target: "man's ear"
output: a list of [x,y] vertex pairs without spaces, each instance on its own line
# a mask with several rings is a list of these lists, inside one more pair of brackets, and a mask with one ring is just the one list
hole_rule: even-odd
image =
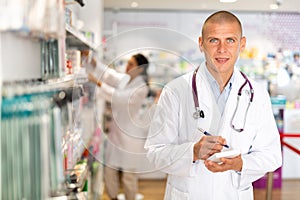
[[241,39],[240,52],[244,50],[246,46],[246,37],[243,36]]
[[198,43],[200,51],[203,52],[203,40],[201,36],[198,38]]

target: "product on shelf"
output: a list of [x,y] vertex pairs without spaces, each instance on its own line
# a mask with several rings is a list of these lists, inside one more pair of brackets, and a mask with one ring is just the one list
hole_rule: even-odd
[[[79,50],[75,49],[67,49],[66,52],[66,57],[67,61],[71,62],[71,66],[72,66],[73,73],[76,73],[80,71],[81,63],[81,52]],[[67,64],[67,69],[68,67],[68,62]]]
[[65,34],[64,23],[65,23],[64,16],[64,0],[51,1],[45,0],[19,1],[20,0],[11,0],[4,3],[0,4],[1,15],[0,16],[0,31],[16,31],[24,35],[32,37],[43,38],[57,38],[61,37]]
[[59,48],[59,44],[58,40],[54,39],[52,39],[47,41],[43,40],[41,42],[41,76],[43,80],[45,80],[53,78],[58,78],[60,77],[62,73],[62,69],[60,61]]
[[[2,98],[1,113],[1,135],[2,139],[1,148],[1,156],[2,160],[1,165],[2,169],[1,174],[1,182],[4,188],[1,199],[11,200],[16,199],[46,199],[50,192],[61,190],[64,179],[62,165],[62,156],[59,142],[62,136],[61,127],[61,120],[60,109],[52,104],[49,97],[55,92],[51,91],[43,91],[38,93],[26,94],[20,94],[13,96]],[[11,89],[15,88],[12,85]]]
[[[81,109],[80,101],[83,95],[82,86],[75,86],[62,88],[62,84],[54,85],[49,84],[35,80],[36,81],[24,81],[4,83],[1,110],[1,156],[2,160],[1,183],[8,183],[3,186],[6,192],[1,194],[1,199],[46,199],[50,196],[62,195],[66,193],[64,171],[67,169],[72,169],[81,157],[83,152],[86,147],[82,137],[83,128],[80,124],[80,119],[74,119],[80,115]],[[64,169],[63,159],[67,161]],[[91,130],[90,137],[94,133]],[[63,158],[65,151],[67,156]]]

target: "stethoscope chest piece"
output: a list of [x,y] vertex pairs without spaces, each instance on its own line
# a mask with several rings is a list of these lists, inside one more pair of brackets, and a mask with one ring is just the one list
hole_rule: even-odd
[[197,109],[193,114],[194,119],[204,118],[205,116],[203,110],[201,110]]

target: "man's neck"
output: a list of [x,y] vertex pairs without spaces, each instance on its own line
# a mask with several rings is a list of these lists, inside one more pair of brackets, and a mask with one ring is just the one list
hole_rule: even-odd
[[222,93],[225,87],[228,83],[228,82],[230,79],[233,73],[233,69],[230,73],[220,73],[211,69],[208,66],[207,68],[209,72],[214,78],[217,82],[220,90],[220,93]]

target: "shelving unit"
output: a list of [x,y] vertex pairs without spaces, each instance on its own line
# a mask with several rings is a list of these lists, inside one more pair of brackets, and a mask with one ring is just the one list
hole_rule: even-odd
[[[77,119],[73,120],[75,124],[78,120],[81,122],[78,122],[80,124],[84,127],[81,131],[81,137],[79,141],[76,145],[77,150],[79,153],[72,159],[74,159],[73,163],[77,163],[81,159],[82,155],[86,153],[86,151],[93,151],[94,140],[98,140],[95,138],[100,136],[95,134],[95,130],[100,124],[96,122],[95,113],[95,105],[90,103],[86,105],[84,103],[80,111],[80,119]],[[79,179],[78,183],[76,187],[79,188],[78,192],[80,192],[86,180],[88,180],[89,186],[89,199],[98,199],[101,195],[102,191],[101,191],[103,179],[102,165],[94,156],[92,152],[89,152],[88,162],[85,170],[83,174]],[[94,54],[99,54],[99,46],[96,42],[92,42],[90,38],[85,36],[82,32],[73,27],[68,24],[65,24],[66,34],[66,48],[82,50],[91,50]],[[80,80],[84,80],[87,79],[87,75],[84,71],[84,73],[74,75],[75,82],[81,84],[86,93],[90,94],[92,92],[94,92],[95,85],[90,84],[85,82],[81,83]],[[85,11],[88,16],[91,16],[91,12],[96,11],[95,8],[98,5],[94,2],[90,2],[86,6],[80,9],[80,11],[90,6],[90,12]],[[76,13],[84,20],[90,21],[87,16]],[[95,31],[93,28],[98,26],[86,24],[91,28],[85,27],[89,30]],[[97,169],[92,169],[93,163],[95,162],[99,163]],[[94,125],[87,125],[86,122],[90,122],[94,120]],[[102,38],[96,30],[95,37]],[[93,23],[98,21],[93,19],[91,22]],[[92,16],[97,16],[99,12],[97,9],[97,14]],[[103,155],[103,153],[101,152],[98,154]],[[72,169],[75,166],[71,166]]]
[[[11,144],[16,144],[16,151],[26,147],[29,150],[15,155],[13,161],[19,163],[19,167],[25,162],[24,168],[28,169],[27,171],[23,170],[20,175],[18,168],[13,167],[5,178],[6,182],[11,179],[10,183],[4,189],[0,189],[0,197],[8,200],[13,199],[45,199],[68,199],[68,190],[73,188],[66,188],[66,180],[63,180],[65,174],[58,176],[59,171],[52,169],[57,168],[60,172],[67,171],[72,171],[78,162],[84,159],[87,163],[81,174],[73,185],[81,192],[87,180],[92,185],[91,176],[90,155],[88,159],[84,153],[92,144],[95,130],[97,126],[94,114],[92,98],[87,94],[91,94],[88,81],[87,74],[82,68],[74,74],[69,74],[59,73],[60,77],[56,76],[47,76],[45,79],[41,74],[41,62],[42,58],[41,49],[41,38],[37,39],[28,37],[24,37],[9,31],[4,32],[0,32],[0,45],[2,49],[0,52],[1,63],[5,68],[1,68],[5,82],[5,86],[0,88],[2,92],[17,98],[15,102],[5,99],[5,103],[8,103],[12,109],[6,111],[6,121],[9,115],[13,116],[21,114],[18,118],[8,119],[13,122],[5,121],[6,125],[9,124],[18,125],[23,128],[14,129],[6,134],[1,134],[1,137],[8,137],[4,139],[19,138],[18,140],[12,140]],[[76,48],[80,50],[90,49],[97,54],[97,44],[93,43],[81,32],[66,24],[63,24],[66,32],[65,36],[57,38],[59,44],[64,44],[58,48],[59,53],[55,55],[64,56],[64,50],[67,48]],[[9,145],[0,142],[1,156],[6,156],[8,160],[10,156],[14,155],[12,148],[8,148]],[[66,148],[71,148],[70,160],[72,164],[63,169],[61,169],[65,162],[65,152],[61,151]],[[34,175],[36,179],[28,181],[28,185],[24,184],[26,180],[21,179],[27,175],[30,176]],[[33,113],[30,119],[34,121],[33,126],[24,116]],[[22,141],[23,138],[37,138],[33,136],[38,136],[36,141]],[[83,112],[89,118],[81,117],[76,119],[77,115],[81,115]],[[10,193],[8,195],[3,193],[7,188],[9,188]],[[55,122],[54,116],[55,111],[59,117]],[[29,158],[35,158],[36,154],[40,157],[33,159],[34,165]],[[23,154],[30,156],[21,159]],[[10,166],[14,165],[10,163],[2,167]],[[15,87],[22,92],[14,91]],[[25,143],[27,146],[22,146],[17,145]],[[21,129],[28,132],[22,134]],[[42,144],[35,146],[31,147],[32,144]],[[41,97],[45,101],[38,101]],[[0,181],[4,180],[0,175]],[[18,187],[18,193],[14,192]],[[48,130],[42,131],[43,127]],[[73,136],[77,139],[72,141]],[[101,34],[96,36],[101,38]],[[33,107],[38,105],[38,109]],[[56,149],[51,149],[54,145]],[[37,172],[32,166],[37,168]],[[26,192],[26,188],[31,188]],[[13,95],[8,93],[12,91]],[[35,183],[40,186],[38,188]],[[16,102],[16,105],[11,104]],[[72,142],[72,145],[67,143]],[[11,152],[6,153],[7,150]]]
[[[97,51],[97,46],[94,42],[89,41],[87,37],[85,37],[83,33],[77,30],[73,27],[67,24],[65,25],[66,31],[66,47],[69,48],[74,48],[74,47],[80,50],[87,50],[85,49],[91,50],[95,52]],[[83,130],[80,130],[81,134],[80,133],[81,137],[76,145],[77,152],[80,152],[75,156],[73,164],[81,160],[80,159],[85,150],[86,149],[90,146],[91,142],[93,139],[93,134],[91,133],[83,132]],[[74,84],[79,82],[82,86],[86,83],[87,83],[87,75],[84,71],[83,73],[79,73],[69,76],[73,76],[71,82],[73,81],[73,85]],[[91,116],[93,116],[93,110],[89,108],[82,108],[81,112],[86,112],[90,113]],[[83,79],[83,82],[82,82],[77,79]],[[64,144],[63,148],[66,148],[64,147],[68,144]],[[74,120],[74,123],[76,123],[76,120]],[[84,134],[85,137],[83,137]],[[70,167],[73,168],[73,166]],[[87,120],[89,119],[84,119]]]

